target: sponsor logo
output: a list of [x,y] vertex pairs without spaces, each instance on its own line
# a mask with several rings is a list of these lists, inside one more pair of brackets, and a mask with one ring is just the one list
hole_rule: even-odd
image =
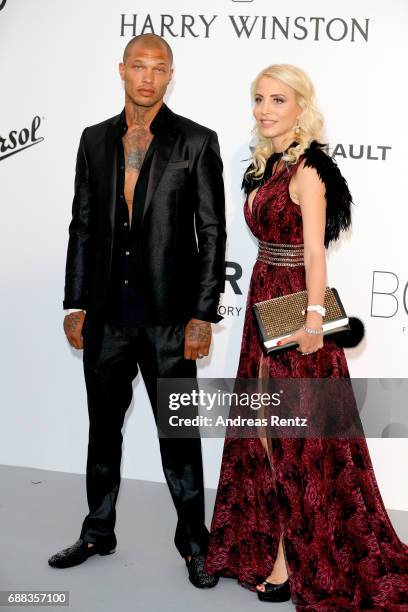
[[1,0],[0,3],[0,11],[5,7],[7,0]]
[[341,143],[326,147],[327,153],[333,158],[340,157],[346,159],[361,159],[386,161],[388,153],[393,147],[386,145],[374,145],[358,144],[360,145],[350,144],[346,145]]
[[28,148],[38,144],[44,140],[43,136],[38,138],[37,133],[41,125],[41,118],[36,115],[33,119],[30,127],[26,127],[19,130],[11,130],[6,138],[0,137],[0,161],[5,159]]
[[404,286],[400,287],[401,283],[398,275],[390,271],[378,271],[373,271],[371,298],[371,317],[384,318],[392,318],[397,315],[400,308],[408,315],[408,281]]
[[[357,41],[368,42],[369,35],[370,19],[350,17],[345,18],[335,17],[306,17],[302,16],[290,17],[263,15],[229,15],[224,17],[231,33],[240,39],[278,40],[317,41],[348,42],[353,43]],[[167,38],[210,38],[215,29],[214,25],[219,22],[220,16],[216,14],[211,15],[175,14],[121,14],[120,36],[134,36],[146,33],[152,33]],[[222,28],[224,37],[226,29]]]
[[220,316],[225,317],[238,317],[240,316],[243,309],[242,307],[230,305],[220,304],[218,307],[217,311]]
[[168,14],[163,14],[154,16],[149,14],[145,15],[133,14],[131,15],[121,14],[121,21],[120,36],[127,34],[133,37],[140,34],[150,33],[157,34],[163,37],[197,38],[201,37],[210,38],[210,29],[217,17],[217,15],[208,16],[202,15],[195,16],[187,14],[176,16]]
[[307,17],[299,16],[295,17],[259,16],[228,16],[238,38],[257,38],[261,40],[271,40],[292,39],[301,41],[309,38],[314,41],[327,40],[338,42],[346,40],[353,43],[358,39],[368,42],[370,19],[364,19],[360,22],[355,18],[344,19],[337,17],[329,19],[325,17]]
[[230,283],[232,289],[235,295],[242,295],[242,291],[239,286],[238,282],[242,277],[242,268],[239,263],[230,261],[226,261],[225,266],[225,281]]
[[[235,295],[242,295],[242,291],[238,283],[242,276],[242,268],[240,264],[236,262],[228,261],[225,264],[225,282],[230,284],[232,290]],[[241,306],[224,304],[219,304],[218,309],[218,315],[225,317],[239,317],[243,311],[243,307]]]

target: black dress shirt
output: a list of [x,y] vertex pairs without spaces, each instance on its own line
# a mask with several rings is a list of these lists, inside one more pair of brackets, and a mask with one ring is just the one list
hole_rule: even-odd
[[152,324],[149,320],[149,310],[143,290],[141,278],[140,251],[141,224],[151,164],[156,144],[154,135],[159,132],[162,125],[162,106],[151,124],[150,128],[153,138],[147,151],[134,190],[132,213],[132,220],[130,224],[128,207],[124,195],[125,173],[125,163],[123,143],[122,139],[128,128],[126,122],[125,109],[121,114],[116,133],[117,159],[117,179],[115,221],[111,274],[105,319],[108,323],[124,326],[144,326]]

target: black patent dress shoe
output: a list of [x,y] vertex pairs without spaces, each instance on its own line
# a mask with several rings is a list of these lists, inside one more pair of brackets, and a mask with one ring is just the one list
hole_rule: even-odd
[[288,578],[284,583],[277,584],[273,584],[265,580],[262,584],[265,588],[265,591],[260,591],[257,589],[258,598],[262,601],[273,602],[282,602],[289,601],[291,597],[290,589],[289,584]]
[[82,539],[78,539],[73,545],[58,552],[49,558],[48,563],[51,567],[58,568],[66,568],[75,566],[80,564],[87,560],[90,557],[96,554],[102,555],[102,556],[111,554],[115,552],[115,547],[108,548],[97,544],[89,547],[87,542],[83,541]]
[[189,579],[194,586],[198,588],[211,588],[216,586],[219,580],[219,576],[208,574],[204,571],[204,567],[205,559],[203,555],[192,555],[190,561],[186,558],[185,560],[188,571]]

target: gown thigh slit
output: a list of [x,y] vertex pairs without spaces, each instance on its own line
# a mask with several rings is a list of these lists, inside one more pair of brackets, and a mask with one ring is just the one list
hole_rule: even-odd
[[[259,439],[263,447],[271,472],[273,479],[273,458],[271,438],[266,435],[260,435]],[[267,359],[261,350],[260,355],[258,373],[258,379],[268,378],[268,366]],[[286,562],[286,557],[284,544],[283,539],[282,527],[279,523],[279,533],[278,548],[281,541],[285,560],[286,569],[289,576],[290,570]],[[275,560],[271,569],[270,574],[273,571],[277,556],[276,556]],[[265,575],[265,580],[267,577]]]

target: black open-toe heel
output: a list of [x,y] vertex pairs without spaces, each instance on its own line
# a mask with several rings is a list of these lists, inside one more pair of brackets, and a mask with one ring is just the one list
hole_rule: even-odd
[[291,597],[290,589],[289,584],[289,578],[283,583],[277,584],[273,584],[265,580],[262,584],[265,588],[264,592],[257,590],[258,597],[260,601],[275,602],[280,602],[289,601]]

